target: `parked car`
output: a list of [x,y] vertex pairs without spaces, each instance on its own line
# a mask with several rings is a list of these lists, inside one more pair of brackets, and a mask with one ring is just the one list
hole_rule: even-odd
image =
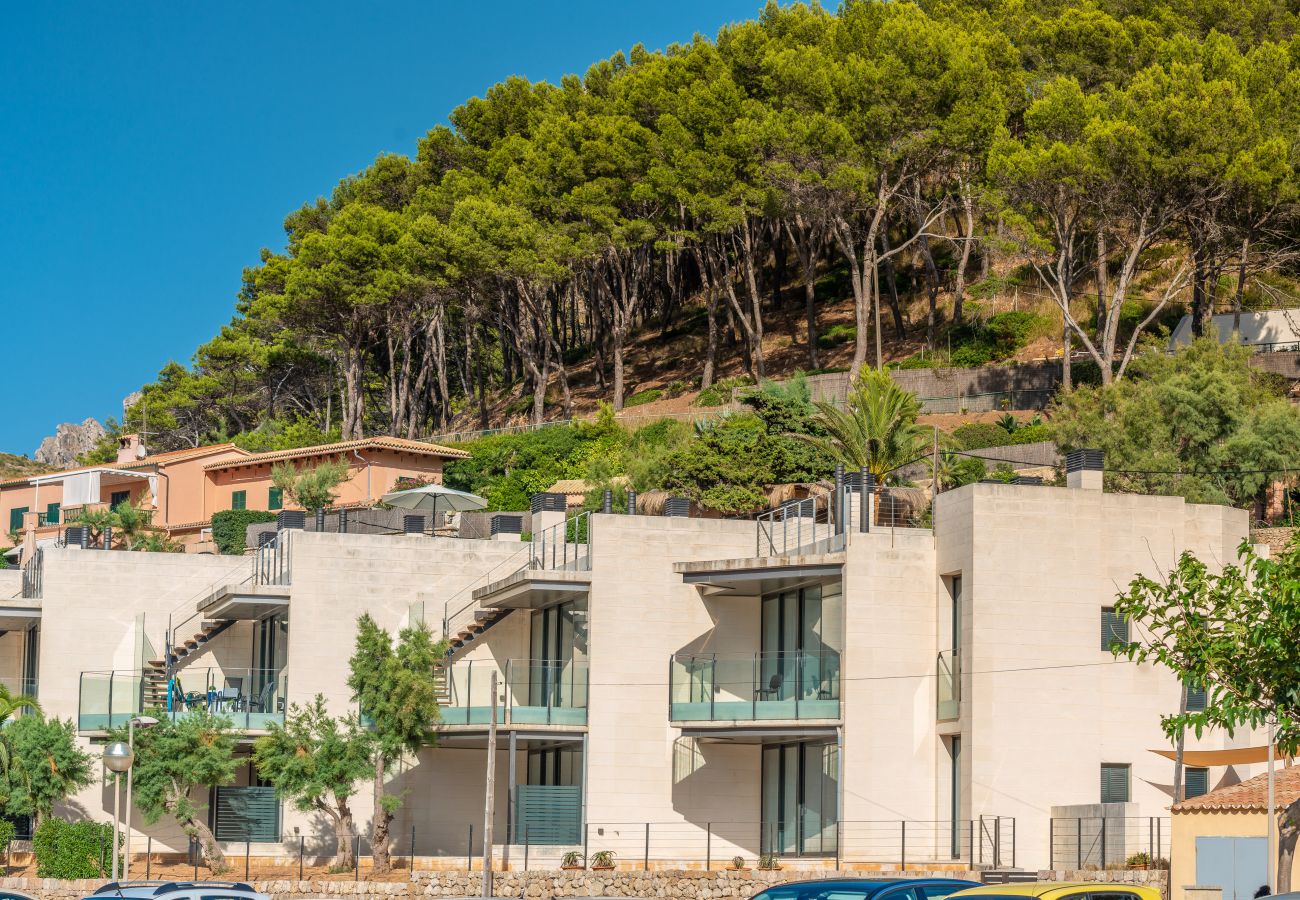
[[966,880],[935,878],[837,878],[787,882],[775,885],[755,894],[753,900],[941,900],[970,888],[978,887],[978,883]]
[[168,900],[270,900],[269,895],[257,892],[248,884],[239,882],[217,881],[127,881],[123,882],[110,882],[98,888],[88,900],[108,900],[113,897],[122,900],[143,900],[157,898]]
[[0,900],[36,900],[28,894],[7,889],[0,889]]
[[952,895],[953,900],[1025,900],[1128,900],[1161,900],[1161,892],[1156,888],[1143,885],[1096,882],[1049,882],[1043,881],[985,885],[961,891]]

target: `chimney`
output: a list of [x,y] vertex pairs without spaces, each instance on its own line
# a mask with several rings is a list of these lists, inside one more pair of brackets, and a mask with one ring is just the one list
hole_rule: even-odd
[[129,464],[134,463],[145,457],[146,453],[139,434],[124,434],[119,437],[119,444],[116,461],[119,464]]
[[1081,448],[1070,452],[1066,459],[1066,484],[1068,488],[1099,491],[1103,490],[1104,452],[1097,449]]

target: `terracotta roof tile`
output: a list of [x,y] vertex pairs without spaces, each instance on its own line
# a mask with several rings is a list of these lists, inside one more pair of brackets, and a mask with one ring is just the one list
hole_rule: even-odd
[[288,450],[256,454],[237,459],[217,462],[204,466],[205,471],[254,464],[260,464],[312,456],[320,456],[366,449],[388,449],[456,459],[469,457],[468,452],[436,444],[388,436],[382,436]]
[[[1233,785],[1221,788],[1197,797],[1182,801],[1173,807],[1173,812],[1218,811],[1264,811],[1267,807],[1267,772]],[[1277,809],[1284,809],[1300,798],[1300,765],[1275,769],[1275,805]]]

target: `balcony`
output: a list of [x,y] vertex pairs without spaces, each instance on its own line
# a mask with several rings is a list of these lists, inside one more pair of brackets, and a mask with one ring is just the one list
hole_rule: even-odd
[[670,664],[670,719],[675,722],[742,722],[792,720],[835,720],[840,718],[840,656],[836,651],[807,652],[798,651],[744,654],[675,655]]
[[561,663],[523,659],[506,661],[504,669],[494,660],[470,661],[455,664],[447,672],[446,701],[440,711],[441,725],[487,725],[490,721],[492,704],[491,687],[492,675],[496,672],[499,688],[504,687],[505,701],[498,709],[498,722],[504,725],[586,726],[587,720],[589,666],[584,660]]
[[125,725],[130,718],[146,711],[176,719],[192,712],[207,711],[228,719],[235,730],[249,732],[267,732],[271,723],[283,724],[287,692],[287,675],[273,670],[208,668],[183,670],[168,684],[161,675],[130,670],[81,673],[78,730],[82,732],[103,732]]
[[961,694],[960,652],[954,649],[941,652],[936,660],[937,702],[937,720],[942,721],[950,721],[959,718]]

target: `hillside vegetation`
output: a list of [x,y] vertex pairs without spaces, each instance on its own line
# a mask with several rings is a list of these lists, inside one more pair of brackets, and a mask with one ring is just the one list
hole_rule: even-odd
[[1213,311],[1286,303],[1295,292],[1300,144],[1300,54],[1294,5],[1283,0],[930,0],[914,3],[851,0],[834,12],[805,4],[767,5],[755,19],[656,53],[637,46],[552,85],[511,77],[456,109],[420,142],[413,156],[388,155],[286,218],[286,246],[245,271],[233,321],[185,363],[169,363],[126,419],[137,428],[145,402],[164,449],[229,437],[260,447],[382,432],[416,436],[521,417],[541,422],[607,401],[616,410],[709,390],[721,378],[761,379],[803,368],[990,363],[1030,355],[1082,351],[1103,383],[1122,378],[1134,352],[1188,309],[1199,332]]
[[12,480],[31,476],[53,471],[52,467],[48,466],[24,456],[6,453],[0,453],[0,481]]

